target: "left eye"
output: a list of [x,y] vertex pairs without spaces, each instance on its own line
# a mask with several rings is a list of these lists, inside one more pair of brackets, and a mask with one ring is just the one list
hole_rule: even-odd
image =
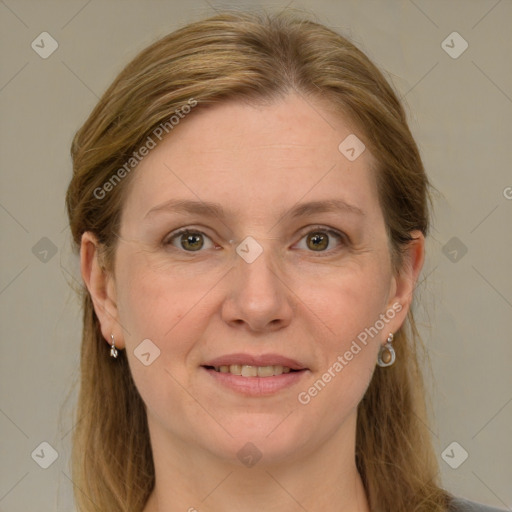
[[312,231],[309,231],[301,240],[305,240],[306,245],[306,249],[311,249],[315,252],[324,252],[331,245],[329,237],[335,237],[340,244],[343,244],[344,240],[344,236],[342,234],[335,231],[322,228],[317,228]]
[[[212,249],[214,245],[210,238],[202,232],[188,229],[184,229],[172,234],[164,242],[165,245],[171,245],[179,249],[183,249],[187,252],[197,252],[204,248],[205,243],[205,239],[210,241]],[[333,230],[322,228],[315,228],[300,239],[306,241],[306,249],[312,249],[313,252],[323,252],[331,246],[330,237],[335,237],[340,245],[346,241],[344,235]],[[176,245],[180,242],[180,246]]]
[[165,241],[165,245],[172,245],[175,247],[180,248],[173,242],[177,239],[181,244],[181,248],[185,249],[188,252],[196,252],[203,248],[205,238],[211,241],[208,236],[203,233],[199,231],[195,231],[187,229],[184,229],[177,232],[171,236]]

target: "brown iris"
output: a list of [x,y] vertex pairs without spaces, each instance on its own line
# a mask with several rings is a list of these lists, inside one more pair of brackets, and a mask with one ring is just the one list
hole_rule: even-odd
[[325,233],[319,232],[313,232],[308,235],[306,243],[309,244],[310,240],[313,244],[313,246],[309,248],[314,248],[314,250],[322,250],[327,248],[329,244],[328,237]]
[[[204,244],[204,240],[202,239],[202,235],[195,233],[184,233],[181,237],[181,242],[183,247],[188,250],[195,251],[201,249]],[[184,244],[188,244],[188,248],[186,245]]]

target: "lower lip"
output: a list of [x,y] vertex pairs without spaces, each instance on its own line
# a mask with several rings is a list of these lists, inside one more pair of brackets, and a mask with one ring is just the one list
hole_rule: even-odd
[[270,377],[245,377],[236,375],[229,373],[223,373],[202,367],[216,382],[226,387],[244,395],[251,396],[260,396],[271,395],[292,386],[302,379],[307,370],[292,372]]

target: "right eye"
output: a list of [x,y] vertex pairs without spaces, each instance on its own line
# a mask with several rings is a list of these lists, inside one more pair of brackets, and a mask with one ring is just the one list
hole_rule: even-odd
[[198,252],[203,248],[205,238],[211,242],[210,238],[201,231],[193,230],[188,228],[184,228],[172,233],[168,235],[164,241],[164,245],[166,246],[170,245],[178,249],[180,249],[186,252]]

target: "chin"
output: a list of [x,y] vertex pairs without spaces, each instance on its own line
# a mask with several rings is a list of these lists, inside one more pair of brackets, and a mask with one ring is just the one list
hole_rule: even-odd
[[243,465],[250,467],[257,465],[259,468],[281,464],[299,457],[303,448],[309,444],[315,436],[313,431],[309,435],[303,425],[298,425],[290,419],[293,413],[286,417],[288,413],[282,414],[263,414],[245,415],[229,422],[224,424],[231,437],[224,431],[213,440],[209,438],[204,444],[206,449],[217,457],[237,466]]

